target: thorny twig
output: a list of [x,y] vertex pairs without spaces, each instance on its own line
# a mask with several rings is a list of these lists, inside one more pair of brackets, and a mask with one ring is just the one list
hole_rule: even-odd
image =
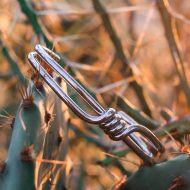
[[25,0],[18,0],[18,1],[23,12],[27,17],[31,23],[33,28],[35,32],[38,36],[42,36],[43,37],[45,41],[47,46],[50,47],[52,47],[52,43],[47,37],[42,29],[41,25],[40,25],[36,16],[32,9],[30,8],[27,1]]
[[[118,57],[121,61],[123,64],[124,69],[127,69],[129,67],[129,63],[124,51],[120,40],[116,33],[116,32],[113,27],[110,20],[108,13],[107,13],[102,5],[99,0],[91,0],[93,1],[93,5],[95,9],[100,16],[102,20],[104,26],[114,46]],[[128,56],[129,58],[129,53]]]
[[[130,66],[127,56],[126,56],[122,46],[121,42],[118,37],[115,30],[111,23],[109,16],[106,11],[102,5],[99,0],[92,0],[94,8],[100,16],[102,20],[104,26],[114,46],[118,57],[123,64],[122,72],[123,76],[130,76],[128,77],[134,76],[134,73],[131,67]],[[142,109],[146,114],[151,115],[151,111],[147,102],[144,95],[142,87],[136,80],[135,80],[131,82],[131,85],[136,93],[137,96],[142,107]],[[129,58],[129,53],[128,56]]]
[[[3,55],[4,55],[8,62],[11,68],[13,73],[18,77],[19,81],[23,84],[25,84],[26,80],[20,70],[17,64],[12,57],[8,49],[8,48],[3,45],[2,49],[1,50]],[[4,80],[5,79],[10,76],[12,76],[12,73],[6,76],[4,76]]]
[[190,107],[190,90],[186,75],[184,64],[184,61],[181,55],[179,48],[179,41],[178,39],[179,37],[176,30],[177,30],[175,24],[175,19],[170,15],[168,11],[164,0],[157,0],[157,5],[162,21],[165,30],[165,34],[170,50],[173,60],[175,65],[176,71],[180,80],[181,86],[183,90],[189,107]]

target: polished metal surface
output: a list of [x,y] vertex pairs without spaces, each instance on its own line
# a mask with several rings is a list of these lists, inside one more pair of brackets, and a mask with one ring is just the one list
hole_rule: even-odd
[[[154,163],[154,156],[149,147],[153,148],[157,152],[163,152],[164,148],[158,139],[150,130],[134,121],[134,120],[125,113],[121,111],[117,112],[115,109],[111,108],[105,110],[83,87],[58,64],[59,59],[60,60],[59,56],[47,48],[40,45],[36,45],[35,52],[29,53],[28,58],[29,61],[33,67],[41,76],[50,87],[77,116],[88,123],[95,124],[99,125],[101,128],[111,139],[116,141],[121,140],[127,144],[137,155],[147,163]],[[41,64],[40,64],[42,59],[50,68],[62,77],[78,94],[95,112],[98,115],[92,115],[86,112],[79,107],[61,88],[58,84],[53,78],[44,68]],[[137,132],[141,135],[139,137],[133,132]]]

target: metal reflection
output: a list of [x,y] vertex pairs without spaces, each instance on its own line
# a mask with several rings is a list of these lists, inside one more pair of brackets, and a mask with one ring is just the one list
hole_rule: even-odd
[[[104,109],[84,88],[74,79],[57,63],[60,59],[59,56],[47,48],[40,45],[36,45],[35,52],[29,53],[28,58],[29,61],[35,70],[37,70],[41,76],[50,87],[77,116],[88,123],[95,124],[99,125],[102,130],[113,140],[116,141],[121,140],[125,143],[142,159],[147,163],[154,163],[154,156],[148,147],[149,146],[157,152],[163,152],[164,148],[158,139],[150,130],[134,121],[134,120],[125,113],[121,111],[117,112],[116,110],[112,108]],[[95,112],[98,115],[92,115],[86,112],[79,107],[61,88],[58,84],[53,78],[40,63],[42,59],[46,64],[54,71],[58,74],[77,92],[79,96],[83,98]],[[142,138],[133,133],[137,132],[145,138]]]

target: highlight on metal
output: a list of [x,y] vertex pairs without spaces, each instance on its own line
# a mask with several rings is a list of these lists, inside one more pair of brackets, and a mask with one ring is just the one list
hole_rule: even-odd
[[[117,141],[122,140],[126,144],[145,162],[151,164],[154,162],[154,156],[153,152],[164,152],[164,147],[155,135],[148,129],[144,126],[140,125],[125,113],[121,111],[117,111],[112,108],[105,109],[68,73],[58,64],[59,59],[60,60],[59,56],[47,48],[40,45],[35,45],[35,52],[29,52],[28,59],[34,69],[38,71],[40,75],[51,88],[71,110],[80,118],[86,122],[93,124],[97,124],[112,140]],[[86,112],[79,107],[61,88],[58,84],[53,78],[40,63],[41,59],[49,67],[64,79],[78,94],[91,108],[95,111],[96,115],[92,115]],[[139,135],[135,134],[138,133]]]

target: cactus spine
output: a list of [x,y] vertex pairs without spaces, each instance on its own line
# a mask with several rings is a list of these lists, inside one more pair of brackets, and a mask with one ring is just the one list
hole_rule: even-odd
[[[34,190],[35,188],[34,172],[35,166],[35,154],[38,150],[38,146],[37,139],[39,130],[42,125],[43,119],[41,116],[40,107],[41,103],[44,98],[44,93],[36,90],[34,86],[29,86],[28,91],[24,95],[23,100],[18,109],[13,126],[13,130],[9,149],[7,159],[4,165],[3,170],[1,170],[1,178],[0,189],[7,190]],[[33,92],[32,95],[28,93]]]

